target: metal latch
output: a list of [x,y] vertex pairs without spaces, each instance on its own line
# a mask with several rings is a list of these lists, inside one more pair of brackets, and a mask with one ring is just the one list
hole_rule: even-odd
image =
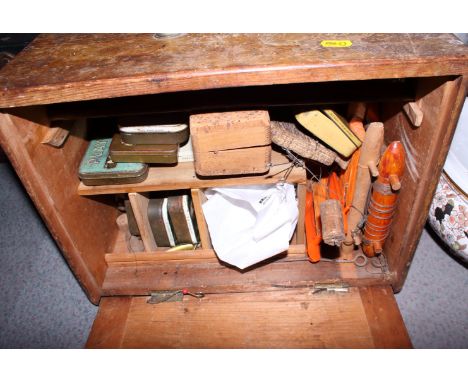
[[346,293],[349,292],[349,284],[345,283],[318,283],[314,285],[312,294],[313,293],[314,294],[326,291],[327,292],[342,292]]
[[151,292],[150,298],[147,301],[148,304],[157,304],[165,302],[173,302],[182,301],[183,297],[187,295],[200,299],[204,297],[204,293],[200,292],[193,293],[188,291],[186,288],[181,290],[163,291],[157,291]]

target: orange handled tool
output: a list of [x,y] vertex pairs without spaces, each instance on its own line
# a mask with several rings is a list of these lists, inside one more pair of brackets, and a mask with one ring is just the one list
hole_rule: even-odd
[[306,247],[308,256],[311,262],[318,262],[321,258],[320,252],[320,248],[321,236],[317,233],[316,225],[314,207],[313,193],[311,191],[307,191],[306,194],[305,217],[306,243]]
[[394,141],[388,147],[381,158],[379,166],[379,175],[372,188],[372,193],[368,208],[368,215],[364,230],[363,251],[368,257],[372,257],[382,252],[382,247],[389,232],[394,212],[398,194],[397,192],[401,186],[400,180],[403,174],[405,166],[405,152],[402,144],[398,141]]

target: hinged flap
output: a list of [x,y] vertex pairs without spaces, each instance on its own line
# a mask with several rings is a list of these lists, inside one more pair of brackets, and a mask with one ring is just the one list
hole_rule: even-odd
[[411,343],[390,287],[375,287],[349,288],[349,293],[339,293],[339,285],[316,285],[330,291],[316,294],[311,288],[290,289],[266,292],[206,294],[202,299],[184,295],[183,290],[171,291],[172,295],[182,299],[169,303],[147,304],[148,297],[110,297],[102,299],[99,311],[89,337],[87,347],[112,348],[116,347],[129,348],[353,348],[410,347]]

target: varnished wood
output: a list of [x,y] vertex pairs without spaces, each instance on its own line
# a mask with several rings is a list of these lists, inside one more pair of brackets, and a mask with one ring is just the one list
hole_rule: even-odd
[[[374,292],[371,287],[364,295],[357,289],[352,289],[347,293],[322,292],[314,295],[310,289],[287,290],[267,292],[223,294],[207,294],[201,301],[187,295],[181,302],[169,302],[152,305],[147,303],[147,297],[138,297],[132,298],[128,309],[128,299],[118,299],[110,305],[107,301],[114,298],[105,298],[89,337],[87,347],[122,348],[363,348],[386,347],[410,347],[409,339],[400,334],[406,331],[402,319],[396,315],[370,314],[363,298],[383,296],[385,299],[377,301],[378,309],[384,312],[396,305],[390,288],[386,287]],[[127,315],[122,314],[116,317],[107,311],[115,311],[118,304],[122,304],[122,311],[128,311]],[[109,334],[105,326],[110,321],[117,327]]]
[[373,337],[375,348],[411,348],[412,344],[405,326],[399,309],[392,291],[389,287],[361,287],[359,290],[369,326]]
[[[105,256],[106,261],[109,266],[122,266],[127,265],[131,266],[146,264],[150,264],[165,263],[175,261],[187,263],[219,262],[214,249],[202,249],[168,252],[165,250],[158,250],[150,252],[124,253],[107,253]],[[305,249],[304,245],[291,245],[285,254],[289,257],[294,256],[305,258]]]
[[163,263],[151,262],[137,262],[122,264],[114,264],[108,268],[103,286],[103,294],[107,296],[124,295],[144,295],[154,290],[164,290],[188,288],[195,288],[203,291],[214,292],[255,291],[272,290],[280,288],[297,288],[303,286],[311,286],[318,282],[333,282],[344,281],[356,286],[385,285],[391,283],[391,275],[382,273],[380,269],[369,266],[365,268],[357,267],[353,264],[339,264],[322,261],[316,264],[311,264],[306,257],[281,255],[242,271],[227,264],[215,262],[194,262],[188,263],[177,261]]
[[[162,43],[153,39],[152,35],[43,35],[0,72],[0,107],[14,107],[0,117],[0,141],[66,257],[67,261],[94,303],[101,295],[145,294],[154,289],[191,286],[202,288],[206,291],[255,291],[312,285],[318,281],[347,281],[354,285],[392,284],[397,291],[405,279],[450,142],[465,94],[460,76],[467,73],[467,48],[451,35],[211,35],[190,35]],[[60,150],[38,144],[49,125],[48,121],[38,122],[24,105],[51,105],[49,109],[54,118],[76,119],[88,115],[98,116],[158,112],[190,113],[194,110],[243,110],[253,105],[278,106],[277,112],[291,111],[290,105],[306,105],[312,102],[372,101],[372,96],[394,88],[394,84],[404,87],[395,93],[377,96],[375,100],[387,101],[380,105],[386,127],[386,142],[404,137],[413,149],[415,179],[403,178],[399,204],[393,229],[384,248],[391,273],[370,273],[352,264],[321,263],[313,265],[302,259],[287,257],[269,261],[243,272],[215,262],[182,264],[172,260],[164,264],[146,261],[130,266],[127,261],[115,262],[108,268],[104,257],[106,253],[125,255],[115,221],[117,213],[113,197],[99,194],[140,192],[268,182],[273,183],[281,178],[238,177],[219,179],[194,179],[193,170],[156,169],[148,182],[130,186],[78,187],[76,169],[87,144],[82,135],[72,135]],[[407,101],[416,101],[425,115],[420,129],[410,125],[402,110]],[[348,49],[326,49],[319,46],[320,39],[350,38],[354,45]],[[295,169],[289,181],[298,183],[305,182],[305,172]],[[310,92],[305,82],[315,82],[314,89],[327,89],[323,92]],[[356,90],[373,83],[369,91]],[[284,168],[280,166],[271,168],[271,174]],[[384,81],[382,89],[373,81]],[[280,89],[289,89],[279,97]],[[297,97],[295,89],[303,89]],[[418,91],[412,96],[415,83]],[[218,97],[225,92],[231,95]]]
[[[201,177],[197,176],[194,169],[193,162],[180,162],[177,166],[157,167],[159,166],[150,167],[147,179],[141,183],[133,184],[94,186],[87,186],[81,183],[78,188],[78,195],[93,195],[117,193],[138,192],[172,190],[198,188],[218,187],[238,185],[259,184],[274,184],[284,176],[284,170],[290,166],[290,162],[282,153],[272,151],[272,167],[268,173],[263,175],[219,177]],[[297,167],[292,170],[287,180],[290,183],[298,183],[305,182],[306,176],[304,169]]]
[[405,111],[406,115],[414,126],[417,127],[421,126],[422,121],[424,116],[422,111],[418,104],[415,102],[408,102],[410,103],[406,103],[403,107],[404,112]]
[[[238,86],[385,78],[459,74],[466,71],[467,48],[455,36],[439,34],[349,34],[345,35],[329,34],[189,34],[169,40],[157,40],[150,34],[46,34],[39,37],[0,72],[0,107],[9,107],[156,93]],[[325,48],[320,45],[321,40],[348,39],[354,43],[350,48]]]
[[197,225],[199,234],[201,247],[204,249],[211,249],[212,245],[210,237],[206,220],[203,213],[202,207],[203,203],[207,200],[205,195],[202,190],[198,189],[192,189],[191,192],[193,206]]
[[421,79],[418,89],[418,103],[424,113],[424,118],[420,127],[416,129],[405,116],[402,110],[402,103],[387,104],[384,109],[385,129],[385,143],[395,140],[399,140],[404,144],[406,155],[406,167],[399,196],[398,205],[393,219],[392,228],[385,244],[384,251],[388,259],[389,270],[394,276],[393,286],[396,291],[400,290],[405,280],[424,225],[426,221],[427,215],[451,141],[462,105],[466,97],[466,87],[463,83],[463,78],[450,79],[444,78],[433,78],[429,79]]
[[85,346],[88,348],[121,348],[123,338],[126,333],[126,324],[132,302],[132,297],[116,297],[112,298],[101,299],[97,318],[95,320],[91,329],[91,333],[99,333],[99,335],[90,335]]

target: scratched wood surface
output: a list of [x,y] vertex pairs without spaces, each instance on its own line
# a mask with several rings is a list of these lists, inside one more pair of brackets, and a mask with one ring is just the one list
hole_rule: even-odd
[[405,280],[424,225],[426,221],[429,209],[450,145],[456,126],[461,108],[466,97],[466,82],[461,78],[450,80],[443,78],[420,79],[417,91],[417,100],[424,114],[423,122],[419,128],[415,128],[404,112],[402,103],[393,103],[385,105],[384,109],[385,129],[385,143],[397,140],[402,141],[406,154],[406,168],[402,180],[402,187],[400,191],[390,233],[384,245],[384,252],[387,258],[390,272],[396,276],[392,284],[395,291],[401,290]]
[[[187,296],[181,302],[169,302],[152,305],[146,303],[148,297],[129,297],[103,298],[86,346],[90,348],[401,348],[412,347],[400,313],[394,312],[395,300],[390,287],[373,287],[360,292],[360,288],[352,288],[349,293],[322,292],[314,295],[310,289],[302,289],[255,293],[211,294],[200,300]],[[396,314],[385,315],[388,310]]]
[[[155,290],[167,290],[187,288],[194,288],[207,292],[248,292],[266,290],[276,290],[280,288],[294,288],[313,285],[318,282],[346,282],[354,286],[387,285],[391,283],[391,274],[381,273],[380,269],[369,265],[365,267],[358,267],[353,264],[343,264],[339,268],[336,263],[322,261],[312,266],[305,256],[296,254],[291,256],[279,255],[274,258],[242,271],[225,263],[209,261],[180,261],[180,260],[161,262],[138,256],[132,259],[130,255],[108,255],[105,259],[110,260],[103,286],[103,296],[132,295],[144,295]],[[349,268],[348,272],[344,271],[345,265]],[[118,261],[112,263],[113,258]]]
[[[8,107],[43,104],[178,91],[240,86],[329,81],[392,78],[461,74],[467,71],[467,47],[453,35],[447,34],[192,34],[165,40],[155,39],[152,34],[46,34],[40,36],[0,72],[0,107]],[[353,45],[348,48],[323,48],[319,42],[334,39],[350,39]]]
[[[131,184],[92,186],[87,186],[80,182],[78,188],[78,195],[93,195],[119,193],[158,191],[203,188],[214,187],[257,184],[273,184],[284,178],[285,170],[290,167],[291,163],[286,156],[276,151],[272,151],[272,158],[271,156],[272,167],[268,173],[257,175],[247,175],[216,177],[201,177],[196,174],[193,162],[180,162],[176,166],[160,167],[154,166],[149,169],[148,177],[143,182]],[[299,167],[294,167],[291,171],[287,178],[287,182],[293,184],[306,182],[306,173],[304,169]]]

